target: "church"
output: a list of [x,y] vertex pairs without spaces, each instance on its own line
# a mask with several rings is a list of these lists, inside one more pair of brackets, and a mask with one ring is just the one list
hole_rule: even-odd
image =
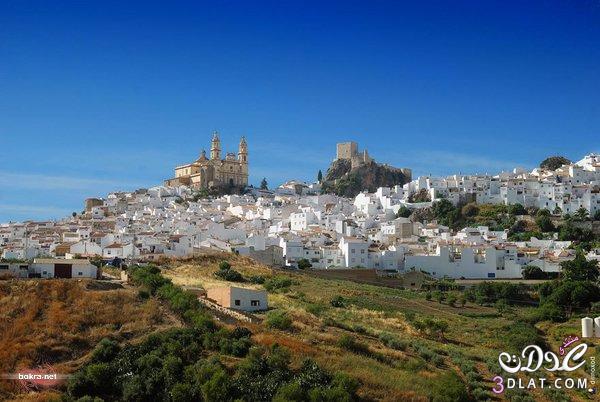
[[248,185],[248,152],[246,140],[243,136],[240,141],[237,156],[233,153],[226,153],[225,158],[221,159],[221,143],[217,132],[214,132],[211,143],[210,158],[207,158],[205,150],[202,150],[200,157],[195,161],[175,168],[175,177],[165,181],[165,186],[173,186],[184,185],[200,189],[209,189],[222,191],[241,190]]

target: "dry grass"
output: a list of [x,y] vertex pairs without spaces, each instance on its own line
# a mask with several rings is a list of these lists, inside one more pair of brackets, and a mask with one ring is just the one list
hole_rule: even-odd
[[[0,373],[11,373],[19,370],[50,364],[60,373],[70,373],[80,366],[84,358],[103,337],[110,337],[119,341],[135,339],[157,329],[178,324],[156,300],[139,300],[136,296],[136,291],[132,289],[91,290],[86,288],[92,282],[84,280],[13,280],[0,283]],[[3,381],[0,385],[0,397],[6,397],[15,391],[14,384]]]

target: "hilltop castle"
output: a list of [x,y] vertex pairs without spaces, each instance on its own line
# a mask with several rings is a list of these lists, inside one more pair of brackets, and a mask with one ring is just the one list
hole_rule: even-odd
[[227,153],[224,159],[221,159],[221,146],[219,137],[217,132],[214,132],[211,144],[210,155],[210,159],[206,157],[206,153],[203,149],[200,156],[195,162],[175,167],[175,177],[165,181],[165,186],[170,186],[185,185],[197,188],[223,190],[240,190],[247,186],[248,182],[248,152],[246,140],[243,136],[240,141],[237,156],[233,153]]
[[337,147],[336,160],[350,160],[353,168],[366,164],[372,161],[372,158],[368,154],[366,149],[361,152],[359,152],[357,143],[353,141],[348,141],[350,142],[337,143]]

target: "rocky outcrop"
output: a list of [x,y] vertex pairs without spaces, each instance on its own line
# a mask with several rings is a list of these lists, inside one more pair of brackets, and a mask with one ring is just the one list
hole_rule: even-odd
[[323,192],[330,192],[342,196],[353,197],[363,190],[374,192],[379,187],[388,187],[396,185],[403,185],[411,180],[411,173],[409,169],[401,169],[386,165],[379,164],[373,161],[353,167],[351,161],[346,159],[339,159],[332,162],[327,172],[322,185]]

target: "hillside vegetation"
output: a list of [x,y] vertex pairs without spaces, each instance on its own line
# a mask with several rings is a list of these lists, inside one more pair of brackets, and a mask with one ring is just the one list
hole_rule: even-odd
[[[308,356],[330,371],[341,371],[360,381],[358,395],[365,400],[429,400],[444,401],[493,399],[491,378],[500,372],[497,361],[499,351],[518,352],[529,343],[537,343],[558,352],[558,347],[566,335],[579,333],[579,314],[562,323],[553,323],[532,318],[538,310],[533,307],[524,307],[531,296],[526,289],[510,284],[488,288],[482,287],[466,293],[456,290],[451,283],[440,283],[429,291],[418,292],[317,277],[310,273],[275,271],[238,256],[222,254],[171,263],[163,272],[176,283],[205,288],[223,285],[243,286],[268,289],[271,312],[258,314],[263,323],[250,325],[253,341],[268,346],[276,344],[286,346],[292,353],[292,361],[298,364],[301,359]],[[535,400],[589,400],[585,392],[555,390],[550,394],[536,390],[526,392],[510,391],[506,396],[526,401]],[[243,282],[239,283],[222,280],[215,275],[222,260],[227,260],[233,269],[242,274]],[[522,297],[521,305],[506,304],[505,300]]]
[[[567,283],[553,282],[539,290],[509,283],[484,283],[464,292],[446,280],[429,284],[428,290],[413,291],[374,284],[314,275],[311,271],[297,272],[274,270],[236,254],[217,253],[184,259],[161,261],[159,265],[130,267],[132,283],[123,290],[98,281],[0,281],[1,352],[0,359],[4,373],[50,361],[61,372],[75,375],[58,390],[19,396],[43,400],[59,393],[62,400],[107,400],[232,401],[236,400],[317,401],[480,401],[489,400],[550,401],[590,401],[590,394],[575,390],[549,390],[509,391],[500,397],[491,394],[491,378],[500,373],[497,361],[499,352],[519,353],[524,346],[534,343],[556,352],[566,336],[579,333],[580,302],[566,300]],[[194,294],[184,290],[230,285],[268,290],[270,311],[258,313],[253,323],[222,321],[200,304]],[[552,307],[560,295],[560,303],[572,303],[556,316]],[[590,353],[600,359],[597,344],[590,339]],[[16,398],[17,390],[4,388],[2,396]],[[542,307],[534,307],[541,296]],[[581,369],[572,374],[583,376]]]
[[[155,330],[181,325],[156,299],[140,300],[133,289],[126,289],[107,283],[85,280],[10,280],[0,282],[0,373],[14,373],[20,369],[51,365],[57,373],[70,374],[82,365],[89,353],[100,340],[108,336],[118,342],[134,342]],[[19,392],[12,382],[0,381],[0,399],[15,397]]]

